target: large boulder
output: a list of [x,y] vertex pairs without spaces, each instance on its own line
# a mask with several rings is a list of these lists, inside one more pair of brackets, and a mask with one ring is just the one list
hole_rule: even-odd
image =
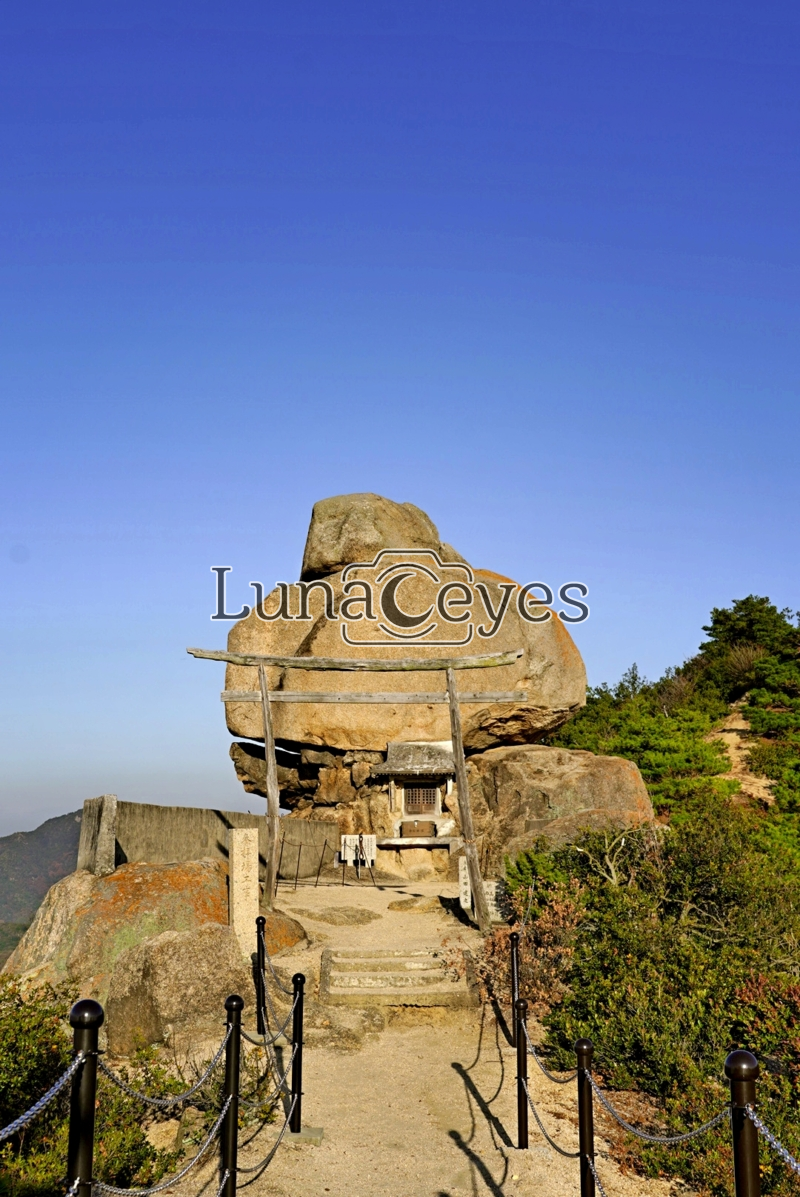
[[[632,826],[654,819],[652,805],[639,770],[633,762],[617,757],[598,756],[592,753],[538,745],[496,748],[472,758],[469,763],[470,795],[476,828],[481,840],[481,861],[486,875],[501,875],[504,856],[514,857],[530,846],[539,835],[559,844],[574,839],[582,830]],[[458,817],[457,803],[449,801],[454,817]]]
[[[421,612],[435,606],[441,580],[471,579],[473,599],[468,624],[442,624],[445,640],[435,631],[436,640],[385,644],[379,617],[351,625],[357,632],[352,643],[343,639],[343,621],[327,615],[324,596],[318,589],[308,595],[309,619],[261,618],[255,610],[232,626],[227,644],[230,652],[265,655],[352,658],[456,657],[523,650],[515,664],[458,671],[458,690],[469,693],[520,692],[520,701],[494,702],[489,699],[462,704],[465,748],[472,753],[498,745],[530,743],[564,722],[585,700],[586,677],[583,662],[565,624],[553,613],[547,622],[531,623],[517,611],[518,584],[494,573],[451,563],[441,554],[430,558],[434,580],[422,569],[408,574],[395,594],[404,612]],[[378,548],[412,548],[424,540],[423,529],[439,549],[438,532],[421,511],[372,496],[344,496],[316,504],[303,568],[311,574],[337,566],[325,579],[333,589],[335,616],[345,595],[341,564],[371,560]],[[378,704],[277,702],[272,706],[275,737],[289,743],[337,748],[385,751],[388,740],[449,740],[450,726],[447,704]],[[447,685],[443,671],[372,672],[268,669],[270,689],[319,693],[368,692],[444,693]],[[227,702],[228,730],[249,740],[263,738],[262,712],[258,702]],[[228,665],[225,689],[253,691],[259,687],[256,667]],[[390,536],[376,516],[383,506],[414,515],[391,525],[398,533]],[[506,613],[493,635],[480,592],[482,586],[495,612],[507,601]],[[344,535],[351,519],[362,529],[368,511],[374,538]],[[278,588],[264,602],[266,614],[279,612],[280,594]],[[402,543],[406,535],[413,537],[411,545]],[[317,518],[318,511],[335,515]]]
[[139,1044],[176,1043],[185,1037],[203,1037],[217,1027],[221,1035],[225,1020],[224,1002],[227,996],[236,993],[244,997],[246,1008],[253,1005],[253,973],[244,960],[233,928],[210,923],[191,931],[168,931],[124,951],[117,959],[111,979],[106,1008],[106,1019],[109,1052],[118,1055],[130,1055]]
[[[77,986],[81,996],[105,1001],[117,962],[124,952],[170,931],[192,933],[212,923],[228,927],[227,873],[218,861],[202,860],[166,865],[135,863],[120,866],[114,873],[100,878],[84,870],[68,875],[49,890],[31,925],[3,969],[32,981],[58,983],[70,978]],[[305,937],[301,926],[293,920],[276,912],[268,916],[265,936],[269,950],[275,952],[298,943]]]

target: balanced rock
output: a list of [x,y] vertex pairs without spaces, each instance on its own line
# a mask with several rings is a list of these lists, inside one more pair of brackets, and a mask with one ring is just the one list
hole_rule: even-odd
[[372,493],[358,493],[323,499],[314,505],[303,558],[301,578],[307,580],[336,573],[349,563],[371,561],[381,549],[431,549],[438,551],[443,560],[463,560],[450,546],[441,543],[437,529],[426,513],[411,503],[398,503]]
[[[564,622],[543,606],[532,610],[543,622],[532,622],[519,612],[519,584],[487,570],[474,570],[463,562],[445,563],[436,529],[420,510],[373,496],[354,496],[326,500],[316,505],[303,569],[311,576],[333,569],[323,581],[330,586],[333,608],[320,589],[308,593],[307,619],[296,606],[290,619],[280,617],[282,595],[277,587],[260,609],[234,624],[227,640],[230,653],[349,659],[376,657],[387,659],[454,657],[522,652],[513,664],[457,670],[460,692],[484,695],[519,692],[519,700],[495,701],[490,697],[461,703],[465,747],[470,753],[499,745],[530,743],[560,725],[585,702],[586,677],[583,662]],[[355,749],[385,751],[388,740],[448,740],[451,733],[447,703],[347,703],[331,702],[274,702],[272,712],[275,737],[284,742],[342,750]],[[427,540],[431,568],[409,569],[392,592],[404,613],[436,611],[442,580],[463,582],[471,604],[464,622],[441,622],[427,639],[387,640],[379,613],[345,627],[346,620],[339,617],[352,580],[342,577],[347,565],[371,559],[383,547],[411,549]],[[444,671],[326,671],[272,667],[267,670],[270,689],[319,693],[445,693],[446,681]],[[257,740],[264,736],[260,703],[226,702],[228,729],[235,735]],[[251,691],[258,689],[258,670],[252,666],[228,665],[225,689]],[[392,535],[377,516],[396,510],[412,514],[391,524]],[[370,536],[344,534],[352,518],[354,527],[371,529]],[[504,615],[494,622],[486,607]]]
[[[481,857],[490,875],[502,875],[504,855],[514,858],[541,836],[558,843],[572,841],[582,830],[632,826],[653,820],[653,808],[638,766],[624,758],[599,756],[592,753],[538,745],[493,749],[469,759],[470,794],[476,828],[481,840]],[[453,804],[453,816],[457,817],[457,804]]]

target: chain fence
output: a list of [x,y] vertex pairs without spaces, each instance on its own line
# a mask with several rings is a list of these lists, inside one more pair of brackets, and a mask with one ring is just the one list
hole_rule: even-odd
[[778,1140],[759,1117],[752,1106],[748,1105],[746,1109],[746,1114],[772,1149],[795,1174],[800,1176],[800,1164]]
[[598,1190],[602,1197],[607,1197],[607,1195],[603,1185],[597,1173],[594,1161],[591,1155],[587,1155],[586,1160],[593,1177]]
[[[213,1144],[219,1139],[221,1179],[216,1197],[235,1197],[239,1175],[257,1180],[269,1166],[288,1134],[296,1134],[302,1130],[302,1054],[305,975],[298,972],[292,978],[292,991],[283,986],[269,958],[263,933],[264,918],[256,919],[255,990],[258,1035],[249,1034],[242,1026],[243,997],[233,993],[224,1001],[227,1025],[224,1037],[208,1063],[193,1070],[198,1079],[182,1092],[163,1097],[142,1091],[139,1070],[121,1075],[104,1061],[99,1037],[106,1013],[95,999],[80,999],[70,1009],[69,1022],[73,1030],[73,1057],[68,1067],[42,1097],[0,1132],[0,1144],[23,1131],[71,1084],[66,1180],[56,1186],[67,1197],[154,1197],[180,1184],[208,1156]],[[202,1099],[200,1106],[216,1111],[203,1116],[213,1121],[195,1154],[173,1176],[145,1187],[125,1187],[111,1182],[121,1178],[118,1173],[100,1181],[94,1174],[96,1111],[102,1104],[103,1088],[98,1102],[98,1081],[103,1078],[127,1097],[146,1106],[156,1116],[187,1105],[210,1081],[225,1060],[221,1099]],[[266,1155],[253,1166],[238,1167],[240,1109],[245,1112],[245,1125],[261,1123],[240,1146],[249,1147],[275,1117],[277,1106],[284,1120]],[[284,993],[293,996],[288,1013],[279,1019],[269,990],[273,982]],[[279,1036],[291,1033],[291,1049],[287,1060],[275,1046]],[[242,1040],[263,1050],[265,1058],[246,1055]],[[264,962],[269,962],[271,980],[268,986]],[[242,1094],[242,1079],[249,1078],[246,1094]],[[116,1167],[111,1155],[105,1161]]]
[[[275,1143],[263,1160],[256,1165],[236,1168],[239,1174],[256,1174],[260,1175],[269,1165],[274,1157],[284,1137],[291,1120],[298,1098],[296,1094],[292,1100],[277,1139]],[[257,1175],[253,1175],[253,1179],[257,1179]]]
[[[580,1039],[574,1044],[577,1068],[566,1076],[557,1076],[550,1072],[531,1041],[527,1026],[528,1000],[519,996],[519,948],[521,937],[517,929],[509,938],[511,955],[510,968],[513,1015],[513,1033],[508,1039],[516,1051],[517,1073],[517,1114],[518,1148],[528,1148],[528,1122],[530,1113],[548,1145],[562,1157],[580,1160],[580,1197],[608,1197],[594,1163],[594,1122],[593,1101],[627,1133],[649,1144],[674,1148],[698,1139],[725,1123],[729,1123],[733,1144],[735,1197],[760,1197],[759,1134],[785,1165],[800,1177],[800,1163],[771,1132],[756,1112],[756,1084],[760,1067],[753,1053],[742,1050],[731,1051],[725,1061],[725,1072],[730,1084],[730,1100],[712,1117],[693,1129],[670,1134],[656,1134],[636,1126],[619,1112],[592,1074],[594,1047],[589,1039]],[[528,1060],[531,1055],[547,1081],[563,1085],[577,1080],[577,1102],[579,1150],[571,1153],[560,1145],[547,1130],[532,1098],[528,1085]],[[524,931],[525,919],[518,926]],[[747,1118],[753,1124],[748,1131]]]
[[101,1072],[117,1087],[131,1097],[159,1109],[168,1109],[185,1102],[203,1087],[216,1069],[221,1060],[226,1048],[233,1029],[229,1026],[226,1034],[218,1050],[203,1074],[190,1089],[179,1095],[168,1098],[154,1098],[135,1089],[129,1085],[112,1071],[100,1057],[98,1061],[98,1066]]
[[540,1130],[546,1140],[555,1151],[566,1158],[574,1158],[576,1159],[580,1157],[580,1151],[574,1152],[567,1151],[554,1141],[544,1126],[529,1093],[527,1081],[522,1081],[529,1107]]
[[523,1022],[523,1029],[529,1052],[536,1062],[538,1066],[547,1079],[556,1084],[565,1084],[570,1083],[576,1079],[578,1070],[574,1070],[565,1077],[557,1077],[548,1070],[539,1056],[529,1037],[527,1025]]
[[277,988],[286,994],[292,996],[293,990],[286,988],[280,980],[272,963],[271,957],[267,947],[264,932],[260,929],[258,934],[264,954],[265,959],[268,965]]
[[86,1058],[85,1053],[79,1052],[65,1071],[50,1089],[31,1107],[0,1132],[0,1142],[4,1141],[25,1128],[30,1123],[36,1119],[63,1089],[74,1075]]
[[[257,1101],[253,1100],[253,1094],[248,1098],[240,1098],[240,1103],[247,1108],[262,1108],[266,1105],[279,1099],[282,1094],[290,1094],[287,1082],[288,1075],[292,1067],[297,1053],[296,1044],[292,1050],[289,1060],[283,1073],[270,1095]],[[260,1080],[266,1079],[267,1073],[265,1072]]]
[[643,1140],[652,1143],[662,1145],[674,1145],[692,1140],[709,1131],[729,1117],[730,1108],[727,1106],[707,1122],[692,1130],[668,1136],[659,1136],[640,1130],[625,1120],[613,1106],[600,1088],[591,1074],[587,1074],[588,1079],[594,1093],[604,1108],[626,1131]]
[[192,1159],[179,1173],[169,1179],[149,1188],[138,1189],[122,1188],[114,1186],[95,1180],[92,1185],[99,1192],[126,1197],[148,1197],[172,1187],[180,1182],[201,1160],[217,1136],[233,1099],[229,1094],[220,1113],[196,1155]]
[[[242,1035],[247,1041],[256,1046],[262,1046],[266,1049],[268,1043],[271,1046],[275,1044],[280,1037],[285,1034],[286,1029],[293,1018],[297,1002],[296,996],[286,1017],[281,1025],[272,1035],[268,1036],[266,1034],[253,1036],[242,1027]],[[276,1022],[277,1020],[277,1015],[275,1015],[274,1009],[270,1002],[270,1009]],[[262,1014],[266,1014],[266,1010],[262,1006]]]

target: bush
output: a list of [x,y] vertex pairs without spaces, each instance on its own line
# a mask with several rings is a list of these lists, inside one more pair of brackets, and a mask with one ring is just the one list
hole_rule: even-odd
[[[584,1035],[594,1041],[596,1070],[610,1088],[636,1089],[653,1103],[655,1121],[670,1133],[699,1124],[721,1109],[728,1097],[721,1070],[727,1052],[740,1045],[758,1054],[767,1072],[760,1091],[764,1118],[795,1154],[800,1153],[798,1106],[800,1099],[800,878],[791,856],[762,833],[765,816],[709,794],[690,803],[678,825],[612,833],[587,833],[574,845],[552,849],[538,843],[508,868],[508,883],[519,916],[530,910],[524,938],[522,991],[543,1019],[551,1064],[566,1069],[574,1066],[573,1042]],[[635,1139],[626,1144],[627,1157],[646,1173],[675,1175],[711,1194],[732,1193],[728,1126],[724,1125],[700,1140],[668,1149],[648,1146]],[[485,983],[507,999],[507,928],[491,941],[483,964]],[[771,1159],[763,1177],[764,1193],[788,1194],[791,1183],[783,1166]]]
[[[24,990],[14,978],[1,978],[0,983],[0,1115],[3,1127],[18,1117],[53,1085],[71,1060],[71,1033],[66,1019],[75,994],[48,986]],[[176,1117],[176,1111],[156,1112],[147,1110],[100,1075],[98,1079],[98,1097],[95,1134],[95,1178],[120,1187],[151,1186],[175,1168],[179,1153],[156,1150],[148,1141],[143,1124]],[[67,1157],[69,1110],[69,1085],[36,1120],[0,1148],[0,1193],[21,1197],[48,1197],[63,1191]],[[151,1096],[166,1097],[182,1092],[191,1084],[182,1074],[163,1067],[154,1049],[144,1049],[135,1055],[131,1068],[119,1070],[124,1080]],[[202,1138],[221,1109],[221,1085],[217,1082],[192,1102],[198,1109],[197,1139]],[[245,1078],[257,1076],[257,1062],[248,1055],[244,1061]]]
[[[67,1020],[74,993],[46,986],[24,990],[14,978],[0,978],[0,1125],[8,1126],[51,1087],[70,1063],[72,1036]],[[150,1187],[177,1166],[181,1151],[156,1150],[149,1141],[144,1128],[152,1123],[178,1117],[189,1108],[180,1105],[164,1112],[147,1108],[99,1074],[95,1131],[94,1178],[119,1187]],[[68,1145],[69,1085],[29,1127],[0,1147],[0,1194],[12,1197],[49,1197],[64,1192]],[[142,1047],[134,1056],[130,1066],[117,1069],[118,1075],[135,1089],[152,1097],[171,1097],[186,1091],[200,1077],[208,1062],[193,1067],[189,1076],[175,1064],[167,1068],[154,1047]],[[240,1108],[240,1126],[274,1121],[277,1102],[263,1095],[266,1059],[262,1048],[242,1052],[242,1093],[246,1101]],[[192,1129],[182,1140],[191,1155],[217,1119],[223,1104],[222,1066],[191,1100]]]

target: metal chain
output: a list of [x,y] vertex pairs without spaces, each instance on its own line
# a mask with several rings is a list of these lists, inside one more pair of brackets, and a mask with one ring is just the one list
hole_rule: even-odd
[[564,1078],[557,1078],[547,1069],[537,1053],[529,1037],[527,1026],[524,1022],[522,1024],[529,1051],[545,1076],[552,1082],[558,1084],[564,1084],[569,1083],[577,1077],[577,1069]]
[[64,1197],[75,1197],[81,1182],[79,1177],[72,1181],[72,1183],[67,1191],[64,1195]]
[[198,1091],[207,1081],[219,1063],[232,1033],[232,1026],[229,1026],[225,1037],[216,1054],[199,1080],[188,1090],[182,1094],[171,1098],[154,1098],[138,1091],[131,1087],[106,1066],[102,1059],[98,1060],[100,1070],[111,1082],[128,1095],[156,1108],[167,1109],[186,1101]]
[[522,1082],[527,1097],[528,1103],[539,1128],[546,1140],[558,1153],[567,1158],[578,1158],[581,1152],[569,1152],[562,1148],[554,1141],[545,1128],[541,1120],[528,1091],[527,1081],[521,1078]]
[[289,1061],[283,1074],[279,1081],[277,1086],[269,1096],[261,1099],[257,1102],[249,1099],[240,1098],[240,1104],[250,1108],[257,1108],[267,1103],[272,1101],[279,1096],[282,1091],[286,1091],[285,1083],[290,1069],[293,1063],[298,1046],[294,1044]]
[[671,1136],[660,1136],[651,1134],[638,1129],[621,1117],[605,1096],[590,1073],[586,1073],[594,1092],[605,1109],[620,1125],[630,1133],[643,1140],[654,1143],[665,1145],[671,1145],[691,1140],[710,1130],[729,1116],[729,1107],[726,1107],[706,1123],[690,1131]]
[[186,1166],[175,1176],[150,1188],[144,1189],[127,1189],[115,1187],[99,1181],[93,1181],[94,1188],[100,1192],[127,1197],[148,1197],[152,1194],[158,1193],[175,1185],[185,1177],[198,1163],[216,1137],[232,1100],[232,1096],[228,1096],[221,1112],[204,1142],[198,1152]]
[[271,1162],[285,1134],[295,1107],[297,1100],[297,1094],[292,1100],[290,1107],[285,1119],[283,1126],[275,1143],[265,1158],[258,1165],[247,1167],[238,1167],[237,1172],[243,1174],[250,1174],[263,1171]]
[[746,1114],[754,1124],[758,1131],[766,1140],[769,1145],[780,1157],[787,1166],[798,1175],[800,1175],[800,1164],[770,1131],[756,1113],[752,1105],[746,1105]]
[[66,1085],[86,1058],[86,1052],[80,1051],[75,1057],[69,1066],[48,1092],[23,1114],[3,1129],[0,1133],[0,1142],[4,1141],[25,1127],[38,1116]]
[[224,1173],[220,1184],[215,1197],[221,1197],[230,1175],[230,1172],[227,1168]]
[[[299,997],[296,993],[291,1009],[280,1029],[274,1033],[272,1037],[264,1036],[263,1043],[267,1055],[269,1067],[274,1077],[278,1077],[280,1071],[274,1051],[274,1043],[285,1030],[290,1018],[294,1012]],[[271,999],[262,969],[262,978],[264,982],[264,991],[270,1011],[275,1022],[278,1023],[278,1017]],[[266,1022],[266,1010],[261,1008]]]
[[[267,1008],[276,1026],[279,1021],[279,1016],[275,1008],[266,980],[263,968],[261,972],[262,986],[266,1001],[266,1005],[261,1007],[262,1014],[266,1025],[269,1021],[267,1014]],[[294,1004],[297,999],[297,995],[294,995],[294,1000],[290,1010],[280,1029],[274,1033],[273,1040],[281,1035],[288,1024],[289,1018],[294,1010]]]
[[607,1195],[603,1185],[597,1173],[594,1162],[591,1156],[587,1155],[586,1159],[595,1181],[597,1187],[602,1197],[607,1197]]
[[278,977],[271,960],[269,952],[267,948],[263,931],[259,930],[259,939],[264,949],[265,957],[277,986],[281,991],[288,995],[292,994],[293,990],[285,988]]
[[[279,1029],[271,1036],[254,1036],[242,1029],[242,1036],[249,1042],[257,1046],[266,1046],[267,1040],[270,1044],[274,1044],[277,1040],[285,1031],[294,1013],[297,1002],[297,997],[295,994],[295,998],[285,1020]],[[275,1014],[274,1007],[271,1007],[273,1015],[278,1020]],[[266,1014],[265,1010],[262,1006],[262,1013]]]

